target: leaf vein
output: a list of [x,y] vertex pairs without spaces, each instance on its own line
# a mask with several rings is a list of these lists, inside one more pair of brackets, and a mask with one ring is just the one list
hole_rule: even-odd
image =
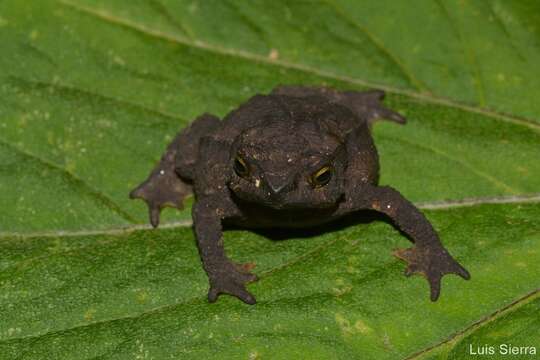
[[137,103],[133,103],[128,101],[90,91],[90,90],[78,88],[67,84],[27,80],[23,78],[9,75],[8,80],[17,85],[21,85],[29,87],[34,87],[35,89],[46,88],[55,89],[60,92],[69,93],[74,93],[88,97],[110,102],[127,108],[136,109],[146,113],[156,115],[160,117],[185,122],[185,119],[182,118],[175,114],[168,113],[155,109],[149,108],[143,105]]
[[458,26],[456,24],[454,19],[444,4],[441,0],[435,0],[441,10],[441,13],[445,16],[455,33],[458,40],[467,56],[466,55],[466,59],[469,64],[471,68],[471,73],[473,77],[474,81],[473,82],[475,86],[477,93],[479,103],[481,107],[486,106],[485,90],[484,88],[482,76],[479,68],[474,49],[470,46],[461,33]]
[[467,169],[473,174],[491,183],[497,187],[511,194],[517,195],[520,192],[507,184],[497,179],[491,175],[485,172],[479,170],[472,165],[465,161],[459,158],[454,157],[443,151],[435,147],[431,146],[423,145],[406,140],[402,138],[398,138],[386,135],[384,137],[416,147],[433,153],[457,163]]
[[[491,204],[509,204],[536,203],[540,203],[540,193],[534,193],[530,194],[526,194],[507,196],[502,196],[456,199],[452,200],[424,202],[414,204],[421,209],[428,210],[443,210],[453,208],[476,206]],[[70,237],[85,236],[108,235],[123,235],[134,231],[143,230],[154,230],[149,224],[135,224],[128,226],[114,228],[95,230],[67,230],[45,231],[25,233],[7,232],[0,232],[0,240],[5,239],[12,239],[16,240],[40,237]],[[159,225],[160,229],[187,227],[192,226],[192,220],[184,220],[180,221],[163,223]]]
[[172,14],[168,10],[159,0],[150,0],[149,3],[155,10],[157,12],[161,15],[171,24],[177,29],[187,36],[188,38],[193,39],[195,36],[192,30],[186,26],[182,23],[176,20]]
[[335,13],[348,23],[364,34],[369,41],[388,59],[399,69],[401,73],[408,81],[412,85],[420,92],[430,92],[430,91],[426,84],[416,77],[413,72],[409,70],[405,64],[385,46],[383,42],[365,27],[351,18],[338,6],[335,3],[325,0],[326,3],[333,8]]
[[515,310],[520,307],[533,300],[540,297],[540,287],[517,299],[503,307],[494,311],[494,312],[479,320],[473,323],[467,327],[457,332],[446,339],[434,345],[430,346],[407,357],[403,360],[411,360],[416,359],[447,344],[453,344],[468,335],[476,331],[487,324],[496,320],[505,314]]
[[311,67],[307,65],[281,60],[274,60],[264,56],[243,50],[223,47],[196,40],[192,41],[186,38],[158,31],[132,21],[118,17],[106,11],[94,9],[65,0],[57,0],[62,4],[80,12],[93,16],[110,23],[133,30],[151,37],[214,53],[243,59],[249,61],[271,65],[298,71],[365,87],[375,87],[393,94],[397,94],[439,105],[464,111],[479,114],[499,120],[508,122],[527,127],[540,133],[540,125],[533,120],[492,110],[486,107],[477,107],[445,97],[438,96],[428,93],[422,93],[371,82]]
[[111,198],[96,189],[84,180],[72,172],[61,166],[37,155],[24,150],[0,138],[0,144],[8,147],[19,154],[27,158],[37,161],[45,167],[59,171],[65,175],[69,179],[83,189],[94,198],[121,217],[131,223],[135,223],[138,221],[133,217]]

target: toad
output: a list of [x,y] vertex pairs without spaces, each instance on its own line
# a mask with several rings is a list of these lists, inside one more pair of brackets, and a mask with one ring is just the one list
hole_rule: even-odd
[[384,92],[376,90],[362,92],[352,91],[340,91],[324,87],[280,86],[267,95],[256,95],[221,119],[205,113],[177,134],[148,178],[130,193],[131,198],[141,198],[148,204],[151,225],[158,226],[161,209],[167,206],[182,208],[184,198],[193,193],[196,199],[192,209],[194,231],[203,266],[209,278],[208,300],[213,303],[221,293],[232,295],[251,305],[257,301],[246,288],[246,284],[258,278],[249,271],[249,266],[234,263],[225,254],[222,236],[223,226],[229,224],[249,228],[266,228],[309,227],[332,221],[352,213],[367,209],[385,214],[413,243],[413,247],[396,251],[395,255],[407,262],[406,275],[421,274],[429,281],[431,300],[436,301],[440,295],[441,278],[446,274],[456,274],[465,279],[471,278],[468,271],[457,262],[442,245],[438,235],[424,215],[392,186],[378,186],[379,164],[378,155],[370,130],[374,120],[384,119],[403,124],[406,118],[382,105]]

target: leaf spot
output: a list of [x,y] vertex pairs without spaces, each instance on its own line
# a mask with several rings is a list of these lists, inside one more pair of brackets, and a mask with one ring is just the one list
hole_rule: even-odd
[[350,336],[353,332],[353,327],[352,329],[350,322],[341,314],[336,312],[335,316],[335,320],[340,328],[342,332],[343,336]]
[[89,308],[84,314],[84,318],[86,321],[90,321],[94,319],[94,316],[96,312],[96,309],[92,308]]
[[367,334],[373,331],[373,329],[367,325],[366,324],[365,322],[359,319],[355,323],[354,328],[363,334]]
[[279,51],[276,49],[271,49],[271,50],[268,55],[268,58],[271,60],[278,60],[279,56]]
[[344,336],[349,336],[353,335],[358,334],[366,335],[373,332],[373,329],[364,322],[363,320],[359,319],[354,322],[354,325],[351,325],[351,322],[347,319],[340,313],[335,313],[335,319],[342,332]]
[[149,359],[149,354],[148,350],[144,349],[144,344],[140,339],[136,340],[137,348],[137,353],[135,353],[135,359]]
[[149,295],[147,291],[143,289],[142,289],[137,292],[136,297],[137,302],[138,302],[141,304],[147,303],[148,299],[149,299]]
[[32,30],[29,35],[29,38],[32,40],[36,40],[38,38],[39,34],[40,33],[36,30]]
[[6,332],[7,336],[10,337],[21,332],[21,328],[17,327],[13,328],[9,328]]

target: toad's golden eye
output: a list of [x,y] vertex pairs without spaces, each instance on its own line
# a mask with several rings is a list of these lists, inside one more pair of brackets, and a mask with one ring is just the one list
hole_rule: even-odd
[[316,187],[321,187],[327,184],[331,180],[333,173],[333,167],[331,166],[324,166],[313,174],[311,177],[311,183]]
[[243,177],[245,177],[249,175],[249,169],[246,163],[240,156],[236,156],[233,166],[234,170],[238,176]]

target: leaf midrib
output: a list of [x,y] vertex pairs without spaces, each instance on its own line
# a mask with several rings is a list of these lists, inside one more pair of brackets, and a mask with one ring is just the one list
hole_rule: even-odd
[[483,107],[474,106],[442,96],[437,96],[429,92],[418,92],[376,83],[353,77],[337,74],[332,72],[311,67],[312,66],[267,57],[241,49],[229,48],[208,43],[197,39],[191,40],[187,38],[153,29],[128,19],[122,18],[104,10],[98,10],[66,0],[56,0],[61,4],[80,12],[112,24],[130,29],[154,38],[203,50],[212,53],[239,58],[257,63],[262,63],[289,69],[301,71],[306,73],[365,87],[377,88],[390,93],[401,95],[431,103],[482,115],[495,119],[512,123],[527,127],[540,133],[540,125],[533,120],[525,117],[513,115]]

